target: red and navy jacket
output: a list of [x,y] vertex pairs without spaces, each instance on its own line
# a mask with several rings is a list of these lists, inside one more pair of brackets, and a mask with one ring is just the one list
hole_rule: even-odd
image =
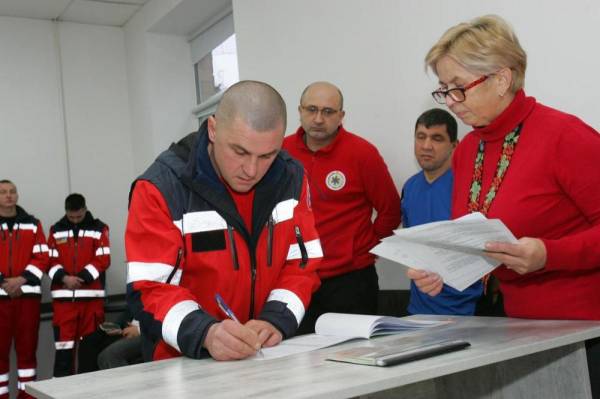
[[226,187],[215,172],[207,152],[208,138],[205,122],[198,132],[191,134],[164,152],[133,185],[125,237],[128,266],[127,300],[134,317],[139,320],[145,347],[145,357],[157,359],[183,355],[193,358],[205,357],[208,353],[201,347],[210,324],[228,317],[216,306],[215,295],[219,293],[243,324],[252,318],[268,321],[282,332],[284,338],[293,336],[320,281],[316,272],[322,253],[309,200],[308,188],[302,166],[285,153],[278,155],[267,173],[255,187],[251,231],[246,227]]
[[[17,205],[17,214],[11,231],[5,218],[0,218],[0,284],[5,278],[21,276],[25,278],[26,282],[21,288],[24,296],[41,296],[41,289],[40,284],[43,273],[47,270],[48,260],[48,249],[41,224],[36,218]],[[7,292],[0,288],[0,298],[9,298]]]
[[[82,222],[75,225],[68,221],[66,216],[53,225],[50,230],[48,241],[50,260],[50,265],[48,274],[52,281],[51,292],[53,300],[79,300],[105,297],[104,282],[104,274],[110,263],[109,228],[101,220],[93,218],[92,214],[88,210]],[[80,289],[72,290],[65,288],[62,281],[65,275],[77,276],[84,280]]]

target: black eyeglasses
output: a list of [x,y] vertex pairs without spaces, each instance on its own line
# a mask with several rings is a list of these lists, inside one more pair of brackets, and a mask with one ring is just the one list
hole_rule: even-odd
[[431,93],[432,96],[435,101],[440,104],[446,104],[446,97],[450,96],[453,101],[458,102],[463,102],[466,100],[466,96],[465,92],[470,89],[480,84],[488,79],[489,75],[484,75],[478,79],[462,87],[457,87],[445,90],[437,90]]
[[304,106],[300,105],[301,109],[307,114],[313,117],[317,116],[320,112],[324,118],[331,117],[341,111],[330,108],[326,107],[321,109],[315,106]]

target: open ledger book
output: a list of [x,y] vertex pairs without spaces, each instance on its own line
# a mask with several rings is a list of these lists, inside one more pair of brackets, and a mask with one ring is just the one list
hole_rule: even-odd
[[263,357],[257,356],[253,358],[257,360],[272,359],[298,353],[306,352],[330,346],[354,339],[368,339],[372,337],[383,335],[408,333],[426,328],[430,328],[451,323],[451,321],[427,320],[422,320],[384,316],[331,313],[326,313],[319,317],[316,323],[314,334],[302,335],[285,340],[275,347],[262,349]]

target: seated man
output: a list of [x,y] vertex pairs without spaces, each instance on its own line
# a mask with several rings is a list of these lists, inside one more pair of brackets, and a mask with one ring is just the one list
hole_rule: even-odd
[[95,371],[102,369],[118,367],[142,362],[141,341],[139,329],[139,323],[133,319],[130,311],[126,309],[117,318],[114,322],[106,322],[101,324],[95,332],[87,337],[79,346],[78,359],[80,373]]
[[[302,166],[284,152],[280,152],[286,123],[285,103],[277,91],[263,82],[243,81],[232,86],[225,92],[214,116],[209,117],[200,129],[165,151],[133,185],[125,237],[128,266],[127,281],[127,301],[136,319],[140,321],[145,359],[160,359],[184,355],[195,359],[209,355],[218,360],[242,359],[253,355],[263,346],[272,346],[294,335],[319,281],[316,271],[322,253],[309,200],[307,183]],[[219,305],[216,300],[218,293],[222,299]]]

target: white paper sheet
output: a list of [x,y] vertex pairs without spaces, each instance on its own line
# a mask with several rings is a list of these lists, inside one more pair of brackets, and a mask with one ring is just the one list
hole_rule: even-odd
[[500,263],[484,256],[484,243],[490,241],[499,241],[515,243],[517,239],[499,219],[486,219],[481,213],[474,213],[455,220],[430,223],[409,228],[396,230],[393,236],[387,238],[371,250],[372,253],[409,267],[435,272],[441,276],[446,284],[460,291],[466,288],[497,267]]

